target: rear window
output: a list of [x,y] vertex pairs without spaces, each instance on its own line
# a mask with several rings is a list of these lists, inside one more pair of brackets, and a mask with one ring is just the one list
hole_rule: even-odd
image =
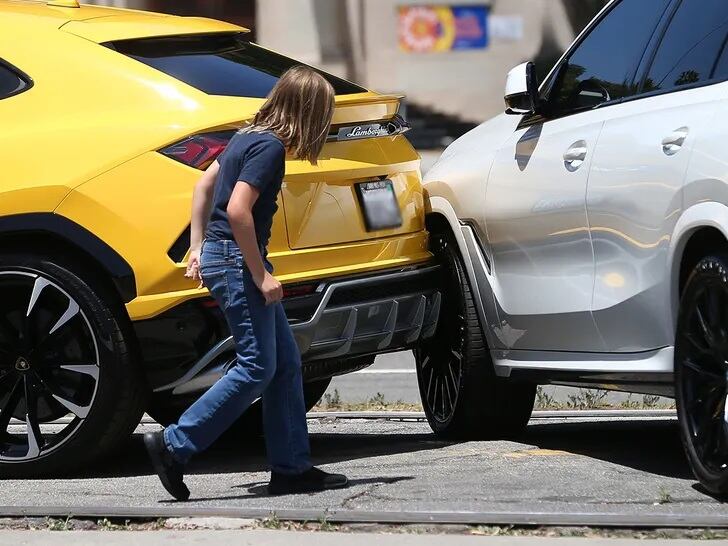
[[[270,51],[246,40],[243,33],[210,35],[193,35],[147,38],[109,42],[104,45],[148,65],[211,95],[217,95],[262,98],[266,97],[285,70],[303,63]],[[335,76],[319,71],[332,85],[337,95],[343,95],[364,92],[364,88]]]

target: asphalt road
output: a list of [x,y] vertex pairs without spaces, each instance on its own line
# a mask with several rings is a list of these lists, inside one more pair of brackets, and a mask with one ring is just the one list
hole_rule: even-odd
[[451,443],[434,438],[425,422],[411,422],[317,419],[309,421],[315,462],[327,470],[346,473],[351,479],[351,488],[317,494],[273,497],[266,495],[267,472],[262,441],[257,438],[229,438],[192,462],[187,480],[192,492],[191,502],[180,504],[170,502],[147,463],[139,433],[114,458],[74,476],[54,479],[4,480],[0,489],[0,507],[114,506],[119,507],[219,507],[275,510],[298,509],[386,511],[466,511],[495,512],[524,511],[554,514],[581,512],[638,515],[674,514],[727,515],[724,505],[697,489],[683,457],[674,419],[665,417],[652,419],[592,420],[534,420],[519,441]]

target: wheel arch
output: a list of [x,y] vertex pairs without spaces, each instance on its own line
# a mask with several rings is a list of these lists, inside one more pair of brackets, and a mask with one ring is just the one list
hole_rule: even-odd
[[[459,252],[464,264],[471,291],[476,302],[476,306],[481,323],[481,327],[489,348],[493,350],[502,350],[507,348],[505,343],[499,337],[500,329],[497,308],[490,278],[489,264],[481,246],[482,241],[477,240],[478,236],[469,224],[461,222],[449,201],[441,196],[429,196],[426,219],[428,232],[434,229],[449,229],[457,243]],[[466,234],[471,238],[470,242],[466,238]],[[496,371],[500,371],[496,365]]]
[[30,213],[0,217],[0,250],[27,250],[63,253],[83,263],[100,274],[100,278],[109,280],[111,286],[119,297],[121,303],[127,303],[137,296],[135,275],[130,265],[110,246],[85,228],[62,216],[51,213]]
[[728,249],[728,206],[715,202],[703,202],[695,205],[685,210],[676,224],[671,241],[670,255],[671,273],[672,327],[675,332],[679,308],[680,298],[686,282],[692,270],[702,257],[717,250]]

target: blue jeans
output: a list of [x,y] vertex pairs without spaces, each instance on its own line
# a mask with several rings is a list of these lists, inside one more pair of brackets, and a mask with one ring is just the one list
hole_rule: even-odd
[[[201,273],[206,285],[224,313],[236,344],[237,363],[181,416],[179,422],[165,429],[164,434],[167,446],[178,461],[184,464],[194,455],[206,449],[245,412],[255,400],[262,397],[264,429],[268,458],[273,471],[288,474],[296,474],[311,468],[310,453],[302,379],[300,354],[281,303],[266,306],[264,297],[256,286],[239,250],[234,241],[206,240],[202,246]],[[266,261],[266,267],[272,271],[270,264]]]

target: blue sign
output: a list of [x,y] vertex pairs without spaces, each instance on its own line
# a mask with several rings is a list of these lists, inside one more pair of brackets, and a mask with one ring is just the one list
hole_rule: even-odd
[[473,49],[482,49],[488,47],[488,27],[487,23],[489,8],[486,6],[453,6],[452,9],[455,27],[455,37],[452,46],[452,50]]

